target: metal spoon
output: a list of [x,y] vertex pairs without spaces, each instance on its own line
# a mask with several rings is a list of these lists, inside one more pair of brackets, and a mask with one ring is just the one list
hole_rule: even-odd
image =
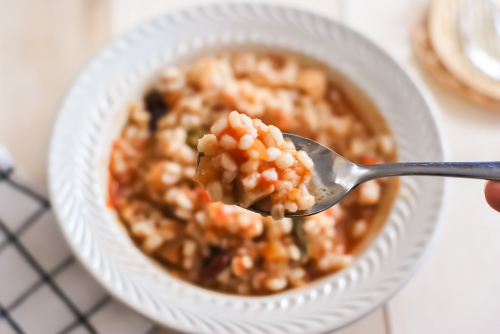
[[[330,149],[312,140],[292,134],[282,133],[285,138],[290,138],[297,149],[305,151],[314,162],[314,168],[309,186],[310,192],[316,196],[317,202],[311,209],[292,213],[286,212],[284,217],[302,217],[317,214],[335,205],[360,184],[374,179],[393,176],[420,175],[481,179],[488,180],[500,180],[500,162],[427,162],[405,163],[393,163],[369,165],[356,165]],[[260,210],[253,205],[247,209],[266,216],[271,212]]]

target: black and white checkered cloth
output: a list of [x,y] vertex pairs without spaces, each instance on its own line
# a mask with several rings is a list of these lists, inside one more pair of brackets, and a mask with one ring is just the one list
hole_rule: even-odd
[[0,334],[22,333],[31,334],[52,334],[59,333],[82,334],[86,333],[133,334],[149,333],[155,329],[151,322],[111,298],[74,258],[60,231],[45,192],[16,175],[8,154],[0,144]]

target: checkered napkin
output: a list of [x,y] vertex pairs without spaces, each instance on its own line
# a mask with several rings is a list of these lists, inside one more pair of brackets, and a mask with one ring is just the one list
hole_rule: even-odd
[[156,332],[152,323],[111,298],[74,258],[59,229],[46,194],[16,175],[8,152],[0,144],[0,334],[22,333],[31,334],[52,334],[59,333],[82,334],[92,333],[115,334],[136,334]]

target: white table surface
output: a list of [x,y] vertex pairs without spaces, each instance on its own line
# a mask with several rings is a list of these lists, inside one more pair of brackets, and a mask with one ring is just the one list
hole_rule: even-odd
[[[487,206],[482,195],[483,181],[450,179],[443,221],[436,241],[420,269],[407,285],[382,308],[354,324],[337,332],[343,334],[383,334],[500,333],[500,283],[500,241],[500,215]],[[500,113],[494,113],[475,107],[448,93],[419,68],[411,49],[409,37],[412,24],[427,0],[273,0],[277,3],[285,3],[318,12],[335,18],[372,39],[390,54],[419,82],[426,88],[437,103],[437,112],[444,138],[448,145],[449,161],[500,160],[500,136],[495,134],[500,127]],[[21,96],[26,110],[36,117],[26,121],[27,115],[8,108],[0,111],[0,140],[6,144],[18,163],[18,168],[34,180],[43,181],[43,161],[46,152],[38,148],[45,145],[52,116],[37,111],[37,99]],[[206,2],[201,0],[109,0],[109,9],[97,10],[105,1],[78,1],[72,2],[58,1],[62,9],[70,7],[77,11],[80,6],[88,6],[85,18],[93,23],[95,13],[107,13],[112,34],[116,35],[148,18],[169,10],[192,4]],[[0,57],[0,69],[6,70],[9,75],[24,75],[22,82],[33,88],[44,79],[29,77],[29,68],[23,68]],[[64,35],[69,41],[85,38],[99,44],[102,38],[97,32],[80,29]],[[33,15],[17,21],[0,20],[0,28],[15,28],[40,21],[40,16]],[[12,94],[22,94],[22,86],[9,86],[4,79],[0,102],[9,100]],[[69,53],[76,59],[83,52],[78,43],[69,44],[67,49],[55,50],[50,54]],[[64,63],[55,65],[46,58],[48,65],[43,68],[48,72],[75,66]],[[26,143],[19,141],[15,135],[20,130],[26,138]],[[10,9],[6,2],[0,2],[0,12]],[[19,47],[14,40],[0,41],[14,47]],[[61,88],[69,83],[61,79],[55,83]],[[52,104],[43,99],[46,108]],[[78,23],[77,27],[86,25]]]

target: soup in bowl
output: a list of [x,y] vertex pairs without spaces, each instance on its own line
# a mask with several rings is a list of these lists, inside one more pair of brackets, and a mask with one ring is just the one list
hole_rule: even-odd
[[[197,58],[180,65],[167,66],[144,93],[141,100],[131,101],[127,107],[128,118],[120,134],[113,143],[109,167],[109,205],[116,210],[121,221],[139,248],[164,266],[170,274],[191,283],[216,291],[241,295],[267,295],[302,286],[318,278],[338,271],[349,265],[363,243],[376,233],[390,206],[397,187],[397,179],[372,180],[361,185],[340,203],[321,213],[303,218],[285,218],[274,220],[230,204],[235,200],[221,197],[224,203],[211,203],[207,191],[195,180],[198,143],[203,135],[227,123],[228,115],[234,110],[241,111],[243,119],[257,118],[275,130],[300,135],[317,141],[357,164],[372,164],[396,161],[396,144],[378,111],[353,103],[364,96],[348,96],[342,83],[320,64],[306,64],[297,57],[272,53],[230,52]],[[289,186],[298,187],[304,166],[282,168]],[[219,139],[219,146],[230,149],[238,144],[233,136],[226,134]],[[277,145],[270,130],[261,146],[266,149]],[[251,169],[256,161],[244,156],[239,169]],[[250,187],[261,177],[250,174],[244,181]],[[231,196],[233,184],[223,183],[225,196]]]

